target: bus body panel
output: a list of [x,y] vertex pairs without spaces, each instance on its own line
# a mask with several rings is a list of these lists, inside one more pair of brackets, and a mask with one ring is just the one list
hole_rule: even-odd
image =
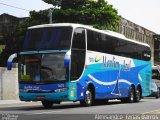
[[[136,60],[128,58],[113,55],[98,53],[89,51],[87,55],[87,67],[84,71],[83,76],[78,82],[78,91],[77,95],[79,100],[83,98],[82,94],[83,95],[87,88],[88,84],[93,84],[95,88],[95,98],[98,99],[106,99],[119,98],[123,98],[128,97],[130,86],[134,85],[136,89],[140,84],[142,86],[143,96],[148,96],[146,95],[150,94],[150,89],[148,84],[150,80],[150,77],[151,71],[149,71],[151,66],[150,63],[139,60]],[[147,80],[149,80],[147,82],[143,82]]]

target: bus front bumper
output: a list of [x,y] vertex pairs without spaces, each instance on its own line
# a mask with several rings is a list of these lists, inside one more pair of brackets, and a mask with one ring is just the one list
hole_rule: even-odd
[[63,91],[65,92],[51,93],[33,93],[21,92],[19,93],[19,97],[21,101],[46,101],[44,100],[49,101],[68,101],[69,99],[68,95],[68,91]]

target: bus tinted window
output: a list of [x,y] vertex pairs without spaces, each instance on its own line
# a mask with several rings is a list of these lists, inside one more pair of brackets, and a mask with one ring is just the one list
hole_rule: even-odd
[[113,40],[112,42],[111,37],[104,34],[101,34],[100,38],[99,47],[99,49],[100,47],[99,52],[103,52],[111,54],[114,54],[113,48],[114,50],[113,46],[113,42],[112,44]]
[[99,51],[100,51],[100,46],[99,48],[100,40],[100,36],[99,38],[100,34],[98,33],[93,31],[87,30],[87,35],[88,45],[87,43],[88,50]]
[[54,50],[65,49],[69,49],[70,47],[71,40],[72,28],[70,27],[44,27],[46,28],[41,28],[29,29],[26,35],[24,45],[24,51],[41,50]]
[[71,55],[71,78],[70,76],[71,81],[74,80],[80,79],[79,78],[82,74],[84,67],[85,63],[86,49],[86,44],[85,33],[85,29],[81,28],[76,28],[74,32],[73,40],[72,44]]
[[85,30],[81,28],[77,28],[76,30],[75,28],[73,39],[72,48],[81,49],[85,49],[85,44],[86,46],[85,41]]
[[151,52],[150,48],[149,48],[145,46],[143,46],[143,49],[142,54],[143,60],[149,61],[151,58]]
[[151,52],[149,47],[142,45],[129,41],[125,40],[115,37],[110,36],[106,34],[96,32],[96,31],[87,30],[87,49],[90,50],[100,52],[102,52],[115,55],[137,59],[148,61],[151,59]]

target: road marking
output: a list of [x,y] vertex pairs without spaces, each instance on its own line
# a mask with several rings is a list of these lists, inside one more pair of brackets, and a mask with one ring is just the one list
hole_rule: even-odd
[[59,112],[63,112],[61,111],[49,111],[47,112],[43,112],[33,113],[29,113],[26,115],[33,115],[36,114],[34,115],[39,114],[50,114]]
[[143,113],[144,114],[160,114],[160,109],[156,109],[158,110],[155,110]]

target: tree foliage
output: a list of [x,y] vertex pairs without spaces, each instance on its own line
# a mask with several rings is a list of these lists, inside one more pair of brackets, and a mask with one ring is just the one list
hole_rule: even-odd
[[101,29],[106,29],[115,30],[117,25],[119,22],[120,16],[116,15],[118,14],[116,9],[114,9],[112,5],[108,4],[105,0],[97,0],[99,1],[91,0],[42,0],[45,2],[54,6],[58,6],[61,8],[52,8],[53,20],[54,23],[61,22],[66,22],[79,23],[91,25],[94,27]]

